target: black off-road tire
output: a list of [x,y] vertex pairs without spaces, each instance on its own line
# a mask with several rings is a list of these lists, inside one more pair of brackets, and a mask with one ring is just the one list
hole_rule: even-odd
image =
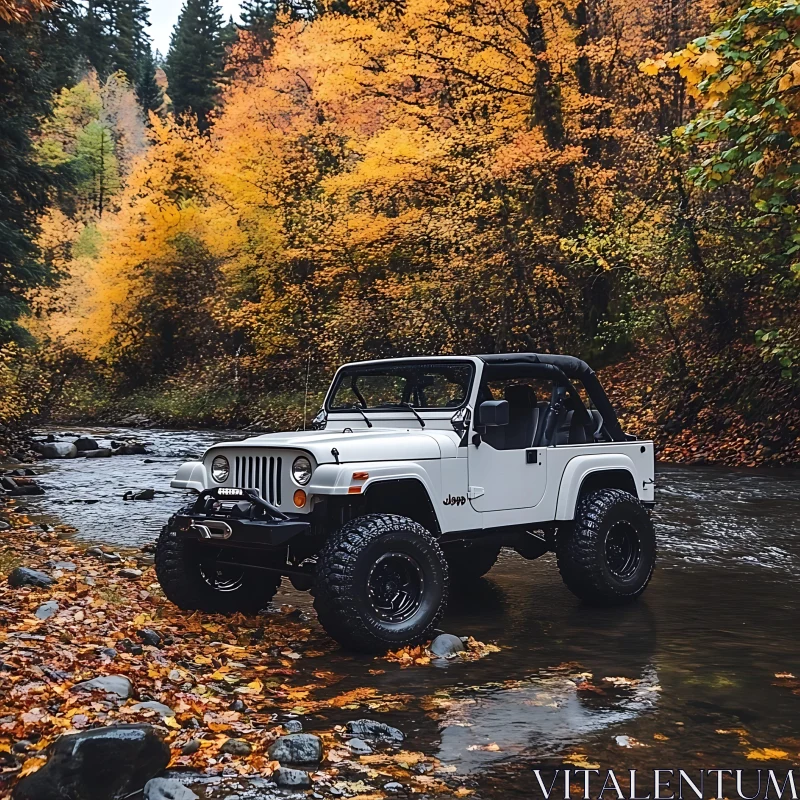
[[161,534],[156,545],[155,562],[156,575],[167,599],[183,610],[198,610],[211,613],[234,613],[239,612],[250,615],[255,614],[270,602],[280,586],[282,576],[260,570],[243,570],[241,577],[241,585],[223,592],[213,587],[205,578],[202,567],[203,545],[192,539],[179,538],[165,528]]
[[[369,514],[351,520],[328,539],[318,557],[314,595],[314,604],[320,622],[329,635],[347,648],[361,652],[378,653],[427,640],[431,637],[444,611],[448,596],[448,568],[443,552],[432,534],[417,522],[401,516],[389,514]],[[403,619],[399,610],[395,621],[386,609],[378,610],[382,598],[375,596],[376,585],[385,573],[401,575],[397,585],[419,589],[417,605],[409,604]],[[387,580],[381,585],[390,595],[392,590]],[[411,576],[409,581],[402,583],[404,569]],[[414,591],[404,591],[403,595],[412,595]]]
[[565,584],[580,599],[592,605],[614,605],[633,601],[644,591],[653,573],[656,557],[655,531],[647,511],[637,498],[628,492],[618,489],[601,489],[580,498],[573,525],[563,527],[559,532],[557,542],[557,557],[559,569]]
[[445,556],[447,560],[451,584],[463,587],[479,579],[488,573],[496,563],[501,549],[499,545],[476,545],[470,546],[451,546],[445,550]]

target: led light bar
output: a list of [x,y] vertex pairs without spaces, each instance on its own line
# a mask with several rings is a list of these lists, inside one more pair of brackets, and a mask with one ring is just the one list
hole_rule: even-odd
[[225,487],[216,489],[219,496],[238,497],[243,496],[243,492],[237,488],[230,488]]

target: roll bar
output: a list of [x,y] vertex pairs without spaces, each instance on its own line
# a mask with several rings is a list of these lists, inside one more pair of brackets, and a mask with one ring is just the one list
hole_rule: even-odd
[[569,379],[579,380],[583,385],[590,399],[602,417],[604,428],[613,441],[627,441],[631,438],[622,431],[615,411],[594,372],[587,363],[573,356],[530,353],[519,353],[517,354],[495,354],[478,356],[488,366],[512,369],[534,365],[549,365],[556,368]]

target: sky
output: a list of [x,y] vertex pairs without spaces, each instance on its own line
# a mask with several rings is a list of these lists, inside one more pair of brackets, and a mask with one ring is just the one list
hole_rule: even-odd
[[[151,25],[148,32],[153,41],[153,46],[166,56],[173,27],[178,19],[184,0],[149,0]],[[219,0],[225,21],[231,15],[238,21],[240,0]]]

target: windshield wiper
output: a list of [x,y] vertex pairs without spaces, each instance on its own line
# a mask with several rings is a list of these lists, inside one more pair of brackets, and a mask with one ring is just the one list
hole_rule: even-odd
[[412,412],[416,418],[419,422],[422,428],[426,427],[425,426],[425,421],[418,413],[409,401],[397,404],[397,406],[405,408]]
[[359,405],[353,404],[351,408],[358,411],[361,415],[367,424],[368,428],[372,428],[373,424]]

